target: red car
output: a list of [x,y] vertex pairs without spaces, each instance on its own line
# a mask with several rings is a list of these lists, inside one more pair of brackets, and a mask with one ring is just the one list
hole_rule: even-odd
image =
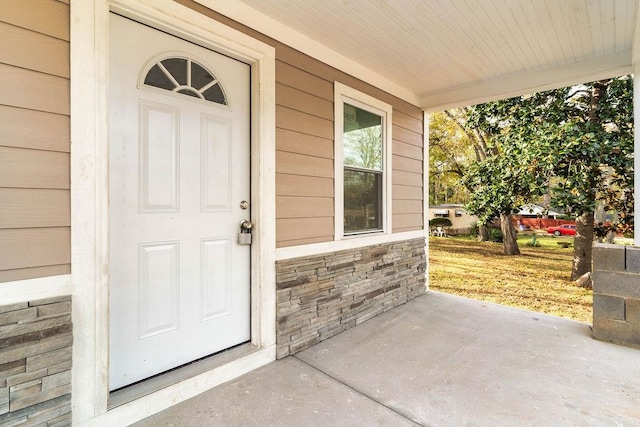
[[547,229],[547,233],[552,234],[556,236],[567,235],[575,235],[576,233],[576,225],[570,224],[564,224],[564,225],[548,227]]

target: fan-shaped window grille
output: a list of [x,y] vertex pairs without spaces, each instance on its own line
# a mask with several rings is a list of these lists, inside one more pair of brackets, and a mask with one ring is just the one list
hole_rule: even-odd
[[150,86],[224,105],[228,105],[226,97],[220,83],[213,74],[200,64],[188,58],[180,57],[173,57],[160,60],[150,68],[144,80],[144,84]]

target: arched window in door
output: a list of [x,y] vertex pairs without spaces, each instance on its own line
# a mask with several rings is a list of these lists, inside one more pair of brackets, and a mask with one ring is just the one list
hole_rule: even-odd
[[157,60],[144,77],[144,85],[145,85],[177,93],[222,105],[228,105],[227,98],[221,85],[213,73],[204,66],[188,57],[173,56],[163,59]]

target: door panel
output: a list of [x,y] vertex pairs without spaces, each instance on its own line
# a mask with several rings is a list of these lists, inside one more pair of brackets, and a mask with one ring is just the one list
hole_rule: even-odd
[[249,340],[250,336],[250,246],[237,244],[240,221],[250,218],[250,211],[240,209],[240,201],[250,200],[250,71],[248,65],[116,15],[112,14],[110,49],[110,144],[109,152],[110,218],[110,390],[116,389]]
[[140,155],[140,210],[144,212],[178,212],[178,196],[179,180],[178,182],[180,136],[179,131],[179,109],[170,106],[141,102],[140,109],[141,146]]

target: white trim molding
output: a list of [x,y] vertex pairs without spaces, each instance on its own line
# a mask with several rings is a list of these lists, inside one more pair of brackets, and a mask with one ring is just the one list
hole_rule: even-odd
[[427,238],[427,230],[412,231],[390,234],[375,234],[366,236],[335,241],[287,247],[277,248],[275,258],[277,261],[302,257],[318,255],[337,251],[361,248],[378,244],[383,244],[396,242],[418,238]]
[[[72,269],[70,287],[73,297],[74,346],[73,350],[72,401],[74,424],[103,425],[106,420],[113,420],[122,425],[129,424],[149,415],[148,408],[158,411],[275,359],[275,48],[221,24],[171,0],[73,0],[71,4],[71,121]],[[259,349],[248,356],[125,405],[127,409],[117,409],[107,412],[108,390],[109,235],[108,224],[108,120],[109,14],[111,10],[158,29],[222,53],[251,65],[252,103],[252,219],[257,223],[252,250],[251,314],[252,318],[251,341]],[[183,391],[188,385],[192,392]]]
[[423,96],[417,105],[429,112],[437,112],[453,108],[489,102],[573,85],[627,74],[631,72],[631,58],[629,54],[623,52],[556,67],[508,76],[477,83],[471,86],[459,87],[444,91]]
[[425,272],[425,285],[427,290],[429,290],[429,262],[428,258],[429,252],[429,240],[428,236],[429,224],[429,159],[430,123],[430,114],[426,112],[423,112],[423,189],[423,228],[427,237],[425,240],[425,249],[427,256],[427,262]]
[[[633,100],[634,122],[636,124],[634,127],[634,209],[634,217],[636,222],[640,216],[640,161],[640,124],[640,98],[640,64],[635,66],[634,73],[635,76],[634,81]],[[640,229],[636,226],[634,229],[634,245],[640,248]]]
[[67,296],[72,294],[71,279],[71,275],[66,275],[52,276],[39,278],[20,280],[9,282],[0,283],[0,304],[5,305],[56,297]]

